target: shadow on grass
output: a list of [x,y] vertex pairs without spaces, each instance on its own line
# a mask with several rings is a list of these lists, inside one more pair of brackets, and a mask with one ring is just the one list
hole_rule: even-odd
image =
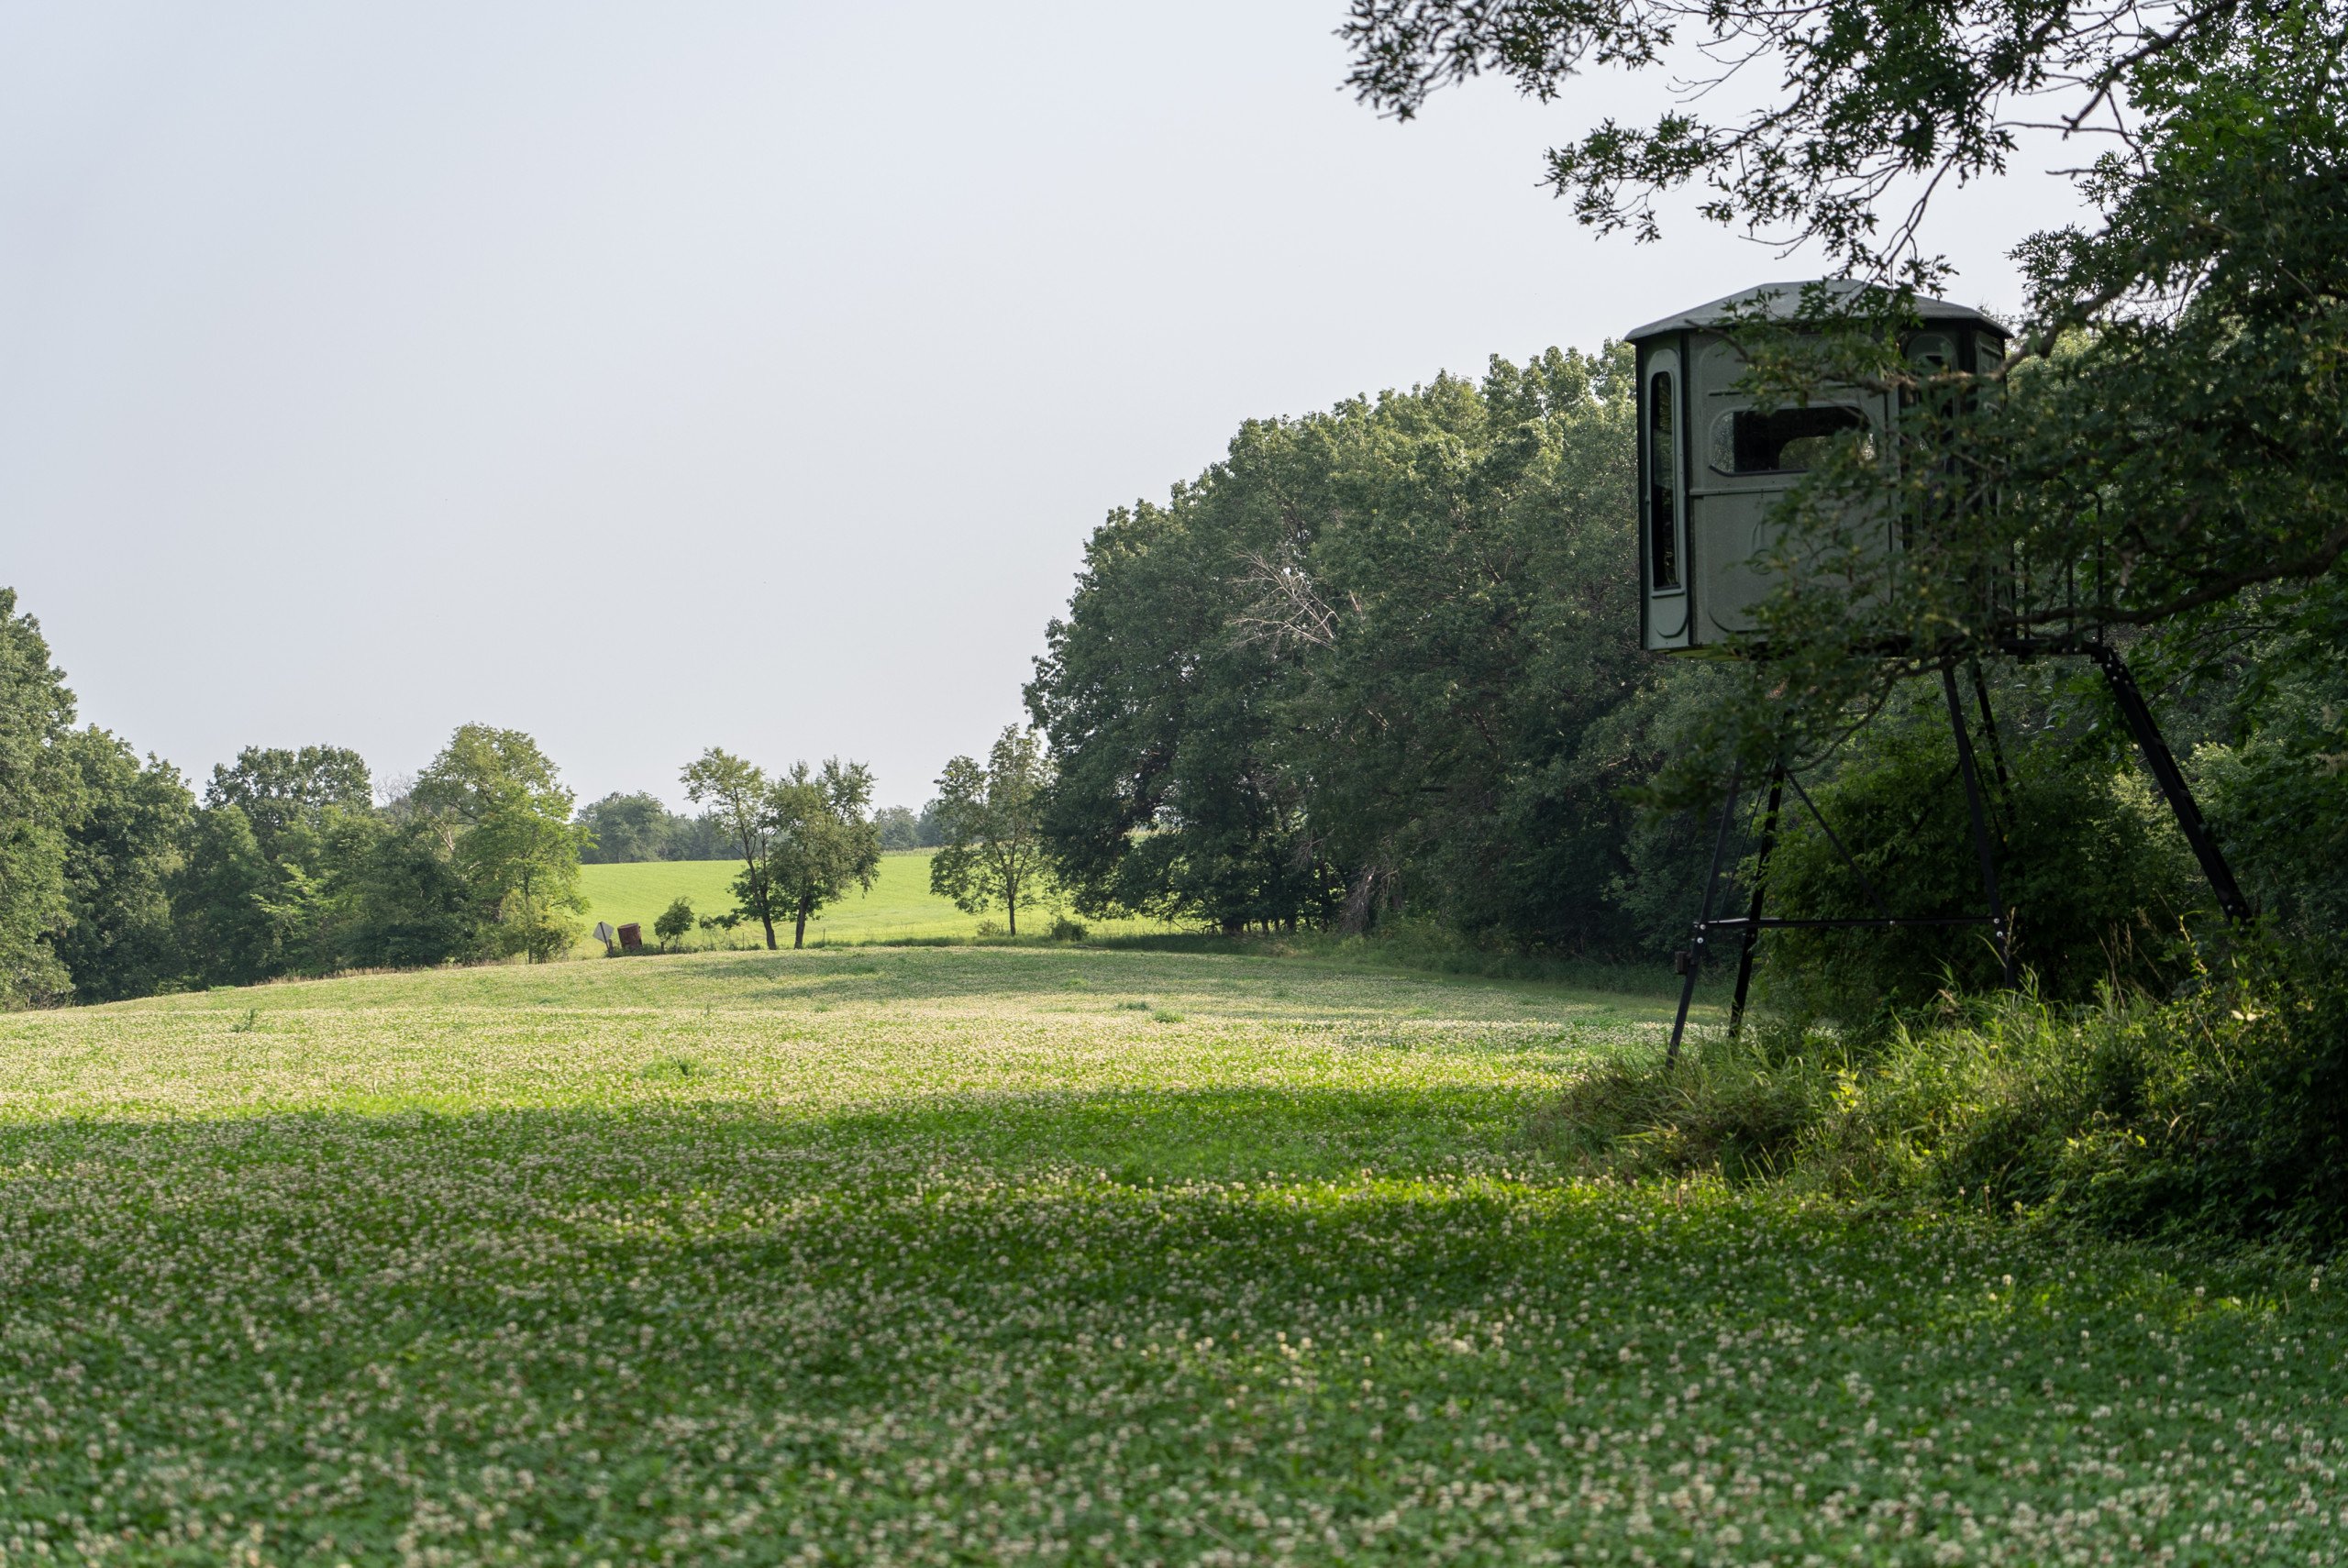
[[[138,1375],[110,1346],[134,1340],[245,1342],[286,1366],[344,1364],[437,1336],[437,1356],[467,1355],[462,1335],[515,1335],[519,1321],[646,1322],[670,1335],[726,1324],[707,1353],[759,1342],[780,1388],[803,1376],[847,1377],[872,1395],[882,1368],[855,1365],[857,1339],[911,1311],[946,1314],[964,1341],[1059,1340],[1079,1310],[1200,1317],[1360,1304],[1424,1316],[1446,1302],[1490,1305],[1496,1286],[1562,1292],[1610,1275],[1608,1343],[1654,1335],[1645,1307],[1661,1296],[1711,1299],[1679,1275],[1749,1283],[1772,1300],[1712,1301],[1738,1322],[1835,1305],[1854,1282],[1922,1278],[1948,1254],[1982,1253],[1973,1229],[1879,1223],[1857,1213],[1749,1201],[1720,1187],[1637,1189],[1541,1179],[1538,1158],[1506,1155],[1523,1110],[1512,1098],[1456,1092],[1208,1091],[947,1099],[895,1112],[793,1119],[737,1101],[602,1110],[279,1115],[193,1122],[60,1121],[0,1128],[0,1198],[20,1220],[5,1249],[17,1319],[84,1364]],[[1871,1334],[1966,1319],[1987,1310],[1978,1291],[1873,1289],[1860,1292]],[[2132,1290],[2159,1282],[2116,1249],[2098,1263]],[[1752,1272],[1755,1246],[1804,1260],[1802,1270]],[[671,1397],[710,1376],[700,1354],[681,1362]],[[569,1389],[559,1356],[547,1375]]]
[[[204,1348],[221,1375],[243,1382],[266,1364],[329,1388],[360,1364],[417,1360],[478,1386],[502,1363],[473,1364],[482,1345],[514,1346],[562,1322],[593,1324],[600,1347],[675,1363],[634,1397],[649,1408],[710,1405],[713,1359],[753,1368],[770,1400],[834,1408],[884,1394],[907,1367],[859,1362],[858,1344],[919,1317],[967,1345],[1054,1342],[1130,1320],[1282,1318],[1301,1302],[1424,1312],[1485,1301],[1497,1281],[1545,1278],[1559,1288],[1589,1272],[1592,1237],[1619,1231],[1649,1257],[1667,1231],[1709,1253],[1772,1218],[1750,1210],[1705,1236],[1697,1214],[1642,1201],[1637,1223],[1609,1193],[1464,1179],[1470,1168],[1499,1172],[1524,1110],[1513,1098],[1468,1092],[1219,1091],[952,1097],[888,1112],[792,1119],[759,1105],[718,1101],[605,1110],[490,1110],[465,1115],[317,1113],[169,1122],[56,1121],[0,1129],[0,1198],[22,1221],[6,1249],[17,1325],[97,1375],[89,1391],[138,1374],[163,1343]],[[567,1352],[541,1369],[550,1397],[570,1397]],[[180,1419],[161,1386],[156,1419]]]
[[[57,1121],[0,1127],[0,1337],[2,1516],[39,1518],[59,1540],[101,1518],[124,1534],[68,1560],[239,1562],[248,1523],[278,1562],[395,1561],[427,1531],[441,1562],[561,1561],[511,1551],[521,1532],[618,1561],[651,1561],[732,1531],[781,1562],[781,1527],[740,1523],[743,1498],[772,1496],[776,1518],[816,1522],[851,1562],[869,1518],[948,1516],[967,1523],[1064,1504],[1038,1475],[1142,1495],[1169,1480],[1380,1516],[1409,1474],[1531,1485],[1533,1442],[1630,1452],[1677,1422],[1665,1459],[1812,1419],[1860,1445],[1858,1475],[1910,1490],[1919,1423],[1955,1409],[2072,1452],[2077,1409],[2108,1391],[2085,1367],[2087,1336],[2132,1375],[2181,1369],[2171,1346],[2143,1346],[2143,1315],[2194,1312],[2198,1296],[2109,1253],[2021,1258],[1946,1227],[1874,1224],[1695,1191],[1456,1179],[1522,1114],[1514,1097],[1487,1092],[1213,1089],[941,1098],[887,1110],[794,1117],[758,1102],[682,1100],[607,1109],[267,1115],[200,1121]],[[2229,1409],[2254,1388],[2239,1363],[2283,1363],[2279,1319],[2243,1317],[2193,1349]],[[1742,1340],[1730,1363],[1764,1374],[1678,1398],[1678,1354]],[[1978,1325],[2045,1390],[1984,1389]],[[2080,1473],[2058,1463],[2029,1496],[2042,1510],[2074,1507]],[[2276,1469],[2329,1431],[2231,1462]],[[701,1069],[673,1055],[646,1064],[683,1083]],[[1430,1562],[1432,1535],[1384,1560]]]
[[[636,955],[542,966],[489,965],[294,977],[256,986],[141,999],[110,1008],[165,1011],[412,1004],[406,986],[427,983],[436,988],[427,1004],[562,1007],[690,1003],[722,1006],[810,1000],[857,1001],[998,998],[1079,1002],[1085,991],[1113,999],[1162,992],[1201,1006],[1199,999],[1229,997],[1235,1015],[1267,1010],[1284,1018],[1506,1018],[1514,1007],[1563,1007],[1645,1021],[1668,1018],[1677,993],[1641,968],[1534,961],[1523,972],[1414,961],[1408,952],[1350,940],[1168,934],[1106,937],[1075,944],[1037,938],[875,940],[788,950],[735,949]],[[1698,992],[1703,1017],[1716,1012],[1722,987],[1709,985]],[[1365,979],[1382,987],[1364,994]]]
[[[1503,982],[1596,992],[1653,1002],[1676,1002],[1680,983],[1664,964],[1487,950],[1456,941],[1430,941],[1412,935],[1349,937],[1314,931],[1284,934],[1225,936],[1215,933],[1146,933],[1104,936],[1088,944],[1106,949],[1285,960],[1354,972],[1369,972],[1468,982]],[[1727,975],[1716,968],[1700,977],[1697,995],[1707,999],[1724,999],[1731,986]]]
[[424,1107],[359,1113],[333,1110],[163,1121],[76,1118],[0,1125],[0,1172],[117,1163],[147,1171],[229,1170],[253,1166],[336,1168],[347,1164],[415,1161],[422,1176],[433,1162],[504,1162],[512,1180],[579,1200],[650,1191],[654,1183],[613,1177],[656,1156],[668,1180],[689,1182],[758,1176],[780,1194],[837,1180],[871,1192],[969,1173],[989,1179],[1060,1169],[1138,1186],[1267,1178],[1334,1179],[1373,1170],[1398,1176],[1457,1170],[1460,1159],[1535,1157],[1524,1132],[1543,1093],[1452,1087],[1366,1090],[1226,1087],[1160,1090],[916,1094],[889,1106],[798,1116],[770,1102],[725,1097],[721,1062],[664,1050],[629,1072],[634,1100],[604,1108],[492,1108],[455,1114]]
[[1109,1006],[1157,993],[1185,1007],[1236,1017],[1289,1020],[1313,1018],[1347,1021],[1441,1018],[1524,1022],[1523,1007],[1647,1021],[1668,1017],[1668,1002],[1620,991],[1578,994],[1556,985],[1256,954],[1260,962],[1234,966],[1224,954],[1203,947],[1124,944],[960,944],[949,949],[875,945],[804,950],[797,954],[699,955],[677,978],[741,987],[734,999],[756,1002],[989,1000]]

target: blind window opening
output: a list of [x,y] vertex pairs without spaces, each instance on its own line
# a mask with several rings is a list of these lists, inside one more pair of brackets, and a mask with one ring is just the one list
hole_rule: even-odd
[[1955,369],[1957,363],[1955,348],[1953,339],[1944,334],[1931,333],[1919,335],[1910,340],[1907,349],[1907,357],[1911,364],[1928,370],[1944,372]]
[[1869,421],[1859,409],[1841,405],[1781,408],[1766,414],[1753,408],[1724,413],[1713,422],[1710,464],[1716,471],[1731,474],[1803,472],[1822,461],[1834,439],[1851,432],[1868,432]]
[[1659,591],[1679,587],[1679,566],[1677,548],[1677,520],[1679,478],[1676,447],[1676,423],[1673,378],[1668,371],[1658,371],[1650,378],[1648,392],[1649,556],[1652,587]]

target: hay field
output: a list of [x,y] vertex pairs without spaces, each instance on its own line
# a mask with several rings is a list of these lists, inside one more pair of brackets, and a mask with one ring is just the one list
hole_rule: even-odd
[[2342,1559],[2348,1402],[2340,1291],[2298,1267],[2057,1242],[1977,1218],[1926,1221],[1718,1188],[1590,1183],[1556,1165],[1531,1129],[1562,1080],[1611,1054],[1656,1049],[1665,1002],[1234,956],[1003,947],[723,954],[334,980],[0,1019],[0,1562],[371,1563],[2332,1562]]
[[[929,866],[934,851],[919,850],[884,854],[875,886],[868,891],[854,891],[811,921],[806,939],[812,945],[914,941],[965,941],[978,935],[983,918],[1002,924],[1001,911],[987,917],[965,913],[929,889]],[[700,915],[721,915],[734,905],[729,885],[739,867],[731,861],[659,861],[582,866],[581,886],[591,905],[585,923],[639,922],[649,943],[653,922],[678,895],[688,897]],[[695,933],[686,944],[689,949],[763,947],[763,938],[751,924],[729,933]],[[1087,921],[1088,929],[1100,935],[1153,933],[1172,929],[1156,922]],[[1048,904],[1021,909],[1021,933],[1047,930],[1054,913]],[[789,931],[779,927],[779,938],[788,946]]]

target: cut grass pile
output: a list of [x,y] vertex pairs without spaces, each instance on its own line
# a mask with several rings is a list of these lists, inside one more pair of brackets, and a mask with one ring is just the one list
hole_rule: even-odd
[[0,1021],[0,1562],[2332,1562],[2342,1556],[2348,1315],[2306,1269],[2050,1242],[1978,1220],[1884,1220],[1718,1187],[1578,1182],[1544,1163],[1523,1130],[1566,1077],[1611,1054],[1655,1049],[1666,1005],[1225,955],[999,948],[728,955],[336,980]]
[[[914,941],[967,941],[977,935],[983,921],[1004,923],[1000,911],[989,916],[968,914],[929,889],[930,850],[884,854],[873,889],[852,891],[811,920],[806,939],[812,945]],[[653,922],[677,896],[688,897],[698,915],[723,915],[735,905],[730,885],[739,867],[732,861],[663,861],[582,866],[581,887],[590,904],[585,924],[639,922],[648,944],[654,942]],[[692,933],[685,947],[763,948],[763,934],[748,922],[731,932]],[[1172,929],[1159,922],[1137,921],[1087,921],[1088,929],[1099,935],[1151,934]],[[1039,907],[1021,909],[1021,934],[1045,933],[1052,922],[1053,911]],[[778,923],[778,941],[789,946],[790,927]],[[581,950],[601,952],[589,942]]]

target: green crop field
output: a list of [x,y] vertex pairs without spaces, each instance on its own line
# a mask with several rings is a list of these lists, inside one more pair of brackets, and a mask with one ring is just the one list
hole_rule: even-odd
[[[929,889],[930,851],[923,850],[885,854],[875,886],[868,891],[852,891],[809,923],[807,941],[827,944],[969,938],[978,933],[983,918],[1002,925],[1001,911],[985,917],[966,913]],[[654,941],[652,922],[680,894],[688,898],[700,915],[722,915],[735,904],[730,884],[738,868],[732,861],[662,861],[582,866],[581,886],[591,906],[586,924],[639,922],[648,943]],[[762,947],[763,936],[748,924],[730,933],[693,933],[686,946]],[[1156,922],[1086,921],[1095,934],[1129,934],[1168,930]],[[1055,911],[1047,905],[1021,911],[1021,931],[1041,933],[1049,926]],[[791,933],[779,927],[779,939],[787,946]]]
[[0,1562],[217,1563],[2326,1563],[2342,1559],[2348,1424],[2341,1295],[2300,1265],[2054,1241],[1980,1218],[1877,1214],[1708,1184],[1642,1186],[1578,1177],[1545,1152],[1539,1113],[1570,1076],[1612,1055],[1656,1049],[1664,1001],[1324,966],[1301,960],[1058,947],[865,948],[362,977],[0,1018]]

